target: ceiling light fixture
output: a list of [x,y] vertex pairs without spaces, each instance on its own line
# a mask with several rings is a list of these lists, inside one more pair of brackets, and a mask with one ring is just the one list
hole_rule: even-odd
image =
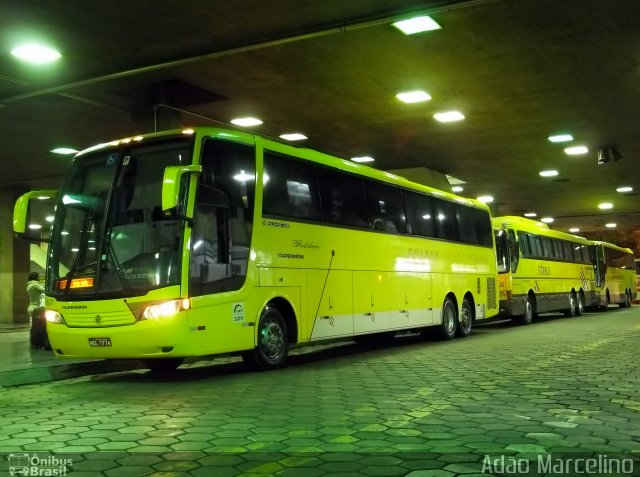
[[573,140],[573,136],[569,134],[561,134],[557,135],[549,136],[548,139],[550,142],[557,143],[564,142],[568,142]]
[[77,153],[78,151],[74,149],[66,147],[60,147],[50,150],[50,152],[57,154],[64,155],[68,155]]
[[419,90],[407,92],[398,93],[396,96],[399,100],[403,102],[408,104],[428,101],[432,99],[432,98],[427,92]]
[[309,139],[304,135],[300,133],[284,133],[286,134],[281,134],[279,137],[285,140],[292,141],[296,141]]
[[539,174],[542,177],[549,177],[558,176],[559,174],[560,173],[556,170],[542,170],[544,171],[540,171]]
[[554,219],[551,217],[544,217],[540,219],[541,221],[542,222],[547,224],[549,223],[553,223]]
[[231,120],[231,123],[238,126],[245,127],[257,126],[263,124],[263,123],[264,122],[259,119],[251,117],[246,117],[242,118],[238,118]]
[[615,223],[608,223],[604,225],[606,226],[604,227],[611,228],[616,228],[617,224]]
[[479,196],[478,195],[477,200],[484,203],[492,203],[494,200],[495,199],[491,196],[487,195],[485,196]]
[[523,214],[524,216],[530,218],[537,217],[537,213],[533,212],[528,212]]
[[564,152],[568,155],[582,155],[588,153],[588,148],[585,146],[571,146],[573,147],[568,147],[564,149]]
[[399,21],[392,23],[392,25],[406,35],[410,35],[426,31],[430,31],[443,28],[438,23],[429,16],[423,15],[404,20]]
[[573,233],[577,233],[581,230],[578,228],[574,227],[569,229],[569,232]]
[[375,161],[375,159],[369,156],[359,156],[357,157],[353,157],[350,159],[354,162],[361,163],[366,163]]
[[453,186],[452,189],[452,191],[457,193],[460,192],[461,192],[465,189],[461,186]]
[[45,64],[53,62],[61,58],[61,54],[56,50],[50,47],[43,45],[34,43],[30,43],[15,47],[11,50],[11,54],[22,61],[35,64]]
[[442,112],[434,114],[434,118],[438,121],[443,123],[459,121],[465,119],[465,116],[461,113],[457,111],[449,111],[447,112]]
[[614,208],[612,203],[600,203],[598,206],[599,209],[606,210]]
[[621,186],[616,189],[617,192],[622,193],[626,193],[631,192],[633,191],[633,187],[629,186]]

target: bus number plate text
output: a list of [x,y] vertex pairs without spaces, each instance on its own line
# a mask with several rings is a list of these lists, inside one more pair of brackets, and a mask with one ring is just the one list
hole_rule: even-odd
[[89,343],[90,347],[111,347],[112,345],[110,338],[89,338]]

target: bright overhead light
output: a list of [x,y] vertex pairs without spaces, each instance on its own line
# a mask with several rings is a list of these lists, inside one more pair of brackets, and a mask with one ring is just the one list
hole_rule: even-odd
[[77,153],[78,151],[74,149],[66,147],[58,147],[60,148],[55,148],[49,151],[56,154],[64,155],[68,155]]
[[453,186],[452,189],[452,191],[457,193],[460,192],[461,192],[465,189],[461,186]]
[[457,111],[450,111],[446,112],[435,113],[433,117],[438,121],[444,123],[451,122],[463,120],[465,117],[463,114]]
[[561,134],[557,135],[549,136],[548,139],[550,142],[557,143],[564,142],[568,142],[573,140],[573,136],[569,134]]
[[44,45],[33,43],[18,46],[11,50],[11,54],[17,58],[23,61],[35,64],[46,64],[57,60],[62,56],[59,52],[52,48]]
[[551,177],[559,175],[559,172],[556,170],[544,170],[539,172],[539,175],[543,177]]
[[443,28],[438,23],[429,16],[418,16],[413,18],[392,23],[392,25],[401,31],[406,35],[409,35],[426,31],[436,30]]
[[38,230],[42,228],[42,225],[33,223],[34,224],[29,224],[28,228],[32,230]]
[[606,209],[611,209],[613,208],[613,204],[611,203],[600,203],[598,206],[599,209],[608,210]]
[[580,229],[575,227],[569,229],[569,232],[574,233],[576,233],[580,232]]
[[399,100],[405,103],[414,103],[427,101],[432,99],[430,95],[426,92],[419,90],[407,92],[398,93],[396,96]]
[[364,163],[371,162],[375,161],[375,159],[369,156],[360,156],[358,157],[352,157],[351,160],[358,163]]
[[608,223],[604,225],[606,226],[604,227],[611,228],[616,228],[617,224],[615,223]]
[[256,175],[247,173],[243,170],[241,170],[240,173],[233,176],[233,179],[240,182],[244,183],[252,180],[256,177],[254,176]]
[[632,192],[633,191],[633,187],[627,186],[621,186],[616,189],[617,192],[622,193]]
[[494,199],[492,196],[486,195],[488,196],[481,196],[477,197],[477,200],[484,203],[490,203],[494,201]]
[[545,217],[540,219],[543,223],[551,223],[555,220],[551,217]]
[[51,216],[46,216],[45,219],[47,222],[53,222],[54,218],[54,216],[50,215]]
[[279,137],[285,140],[292,141],[296,141],[309,139],[304,135],[300,133],[287,133],[285,134],[281,134]]
[[585,146],[571,146],[573,147],[568,147],[564,149],[564,152],[569,155],[580,155],[588,153],[588,148]]
[[531,218],[533,217],[536,217],[537,215],[537,213],[533,212],[528,212],[523,214],[525,215],[523,216]]
[[192,128],[186,128],[182,130],[182,134],[189,135],[193,135],[195,132],[196,131]]
[[259,120],[259,119],[251,117],[246,117],[242,118],[238,118],[231,120],[232,124],[244,127],[248,127],[255,126],[263,124],[263,121]]

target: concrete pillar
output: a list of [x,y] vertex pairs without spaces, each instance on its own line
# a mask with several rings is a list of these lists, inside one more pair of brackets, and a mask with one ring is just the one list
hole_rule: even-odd
[[28,278],[30,263],[29,246],[28,242],[14,237],[12,225],[14,204],[19,195],[27,191],[9,187],[0,189],[0,323],[27,323],[29,319],[27,311],[28,301],[26,294],[26,285]]

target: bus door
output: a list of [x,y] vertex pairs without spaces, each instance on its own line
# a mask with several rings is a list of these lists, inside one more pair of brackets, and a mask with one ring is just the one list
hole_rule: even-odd
[[607,266],[605,261],[604,252],[604,247],[601,245],[594,245],[593,248],[593,259],[594,271],[595,285],[596,289],[600,289],[604,287]]

